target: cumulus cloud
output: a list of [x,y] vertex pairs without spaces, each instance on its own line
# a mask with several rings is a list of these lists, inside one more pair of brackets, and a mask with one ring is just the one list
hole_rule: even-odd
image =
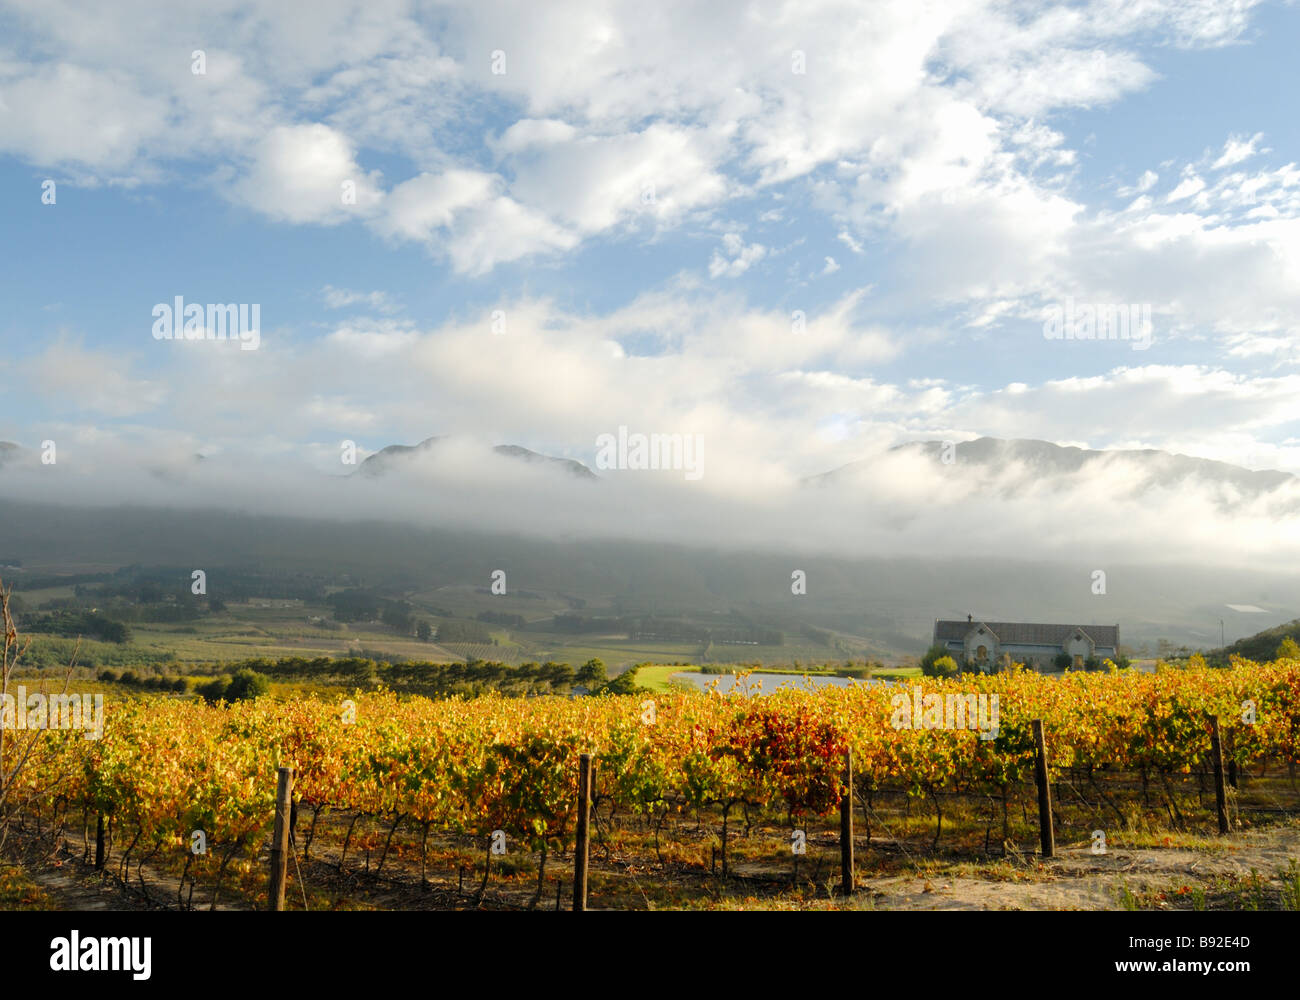
[[[1136,544],[1186,522],[1198,543],[1233,537],[1214,496],[1193,491],[1108,511],[1104,486],[1080,481],[1063,498],[1014,476],[954,484],[892,457],[850,498],[829,498],[813,517],[799,479],[910,439],[986,434],[1159,447],[1300,470],[1294,375],[1300,360],[1300,168],[1266,159],[1262,133],[1213,134],[1195,162],[1119,164],[1098,186],[1128,201],[1120,211],[1091,204],[1085,138],[1062,132],[1060,109],[1102,109],[1152,84],[1166,46],[1209,48],[1240,41],[1255,4],[1176,0],[1040,7],[989,0],[922,6],[903,0],[872,5],[688,4],[472,4],[428,12],[399,0],[321,3],[308,20],[283,5],[246,3],[96,5],[47,0],[12,5],[16,41],[0,44],[0,150],[35,168],[63,171],[79,183],[209,186],[272,226],[352,225],[445,276],[446,312],[404,319],[391,293],[310,284],[302,298],[341,311],[295,330],[267,330],[256,353],[180,343],[141,358],[66,342],[8,362],[14,397],[56,408],[77,461],[58,471],[87,494],[135,490],[113,468],[185,468],[194,450],[228,457],[187,480],[237,503],[240,474],[281,487],[248,493],[249,503],[280,503],[337,468],[337,439],[353,438],[371,449],[445,432],[591,459],[594,439],[619,427],[704,435],[710,469],[693,490],[614,475],[605,494],[669,537],[674,521],[736,525],[734,536],[844,537],[863,548],[1014,543],[1017,522],[1059,545],[1059,519]],[[1127,344],[1044,342],[1041,312],[1065,300],[1150,304],[1156,325],[1152,355],[1134,355]],[[443,481],[429,510],[519,517],[518,507],[480,486],[512,466],[483,465],[465,450],[466,487]],[[616,518],[540,481],[534,525],[617,530]],[[481,300],[457,294],[506,264],[582,267],[581,282],[491,288]],[[587,309],[591,260],[631,244],[648,258],[668,239],[677,239],[670,263],[614,260],[609,270],[637,275]],[[1261,547],[1281,505],[1245,511],[1243,551]],[[392,500],[394,515],[420,517],[431,490]],[[18,402],[4,436],[40,438]],[[359,495],[331,482],[324,491],[343,509]],[[840,283],[861,270],[865,284],[838,298]],[[945,524],[951,494],[965,492],[961,514]],[[193,49],[206,50],[207,74],[190,72]],[[357,509],[382,511],[376,494]]]
[[297,223],[340,223],[360,213],[368,213],[377,206],[382,196],[377,172],[365,173],[356,162],[353,148],[347,138],[328,126],[317,124],[277,127],[270,132],[254,151],[252,167],[232,186],[233,197],[272,218]]
[[[882,194],[887,210],[900,212],[975,187],[993,197],[990,168],[1007,178],[1009,211],[1033,185],[1000,155],[1065,166],[1074,156],[1044,127],[1024,121],[1062,107],[1102,107],[1154,78],[1132,43],[1151,36],[1196,48],[1237,40],[1253,6],[1163,0],[1124,8],[1103,1],[1043,11],[989,0],[924,10],[904,0],[877,4],[868,19],[850,5],[831,4],[809,11],[759,4],[671,4],[653,18],[638,4],[536,6],[487,1],[426,16],[402,1],[329,3],[304,20],[271,3],[173,4],[164,19],[146,3],[130,3],[115,16],[75,0],[17,5],[16,20],[33,50],[60,51],[59,62],[0,62],[0,148],[42,167],[75,163],[83,178],[151,180],[197,163],[226,195],[279,222],[327,225],[360,218],[384,233],[425,243],[462,273],[477,275],[505,262],[572,249],[598,235],[679,225],[757,189],[781,185],[831,167],[840,200]],[[417,170],[385,180],[362,162],[397,151],[410,158]],[[858,242],[869,225],[850,211],[845,235]],[[506,120],[472,135],[487,105]],[[339,185],[355,181],[356,204],[340,204]],[[205,51],[206,73],[191,73],[191,50]],[[499,226],[505,234],[484,239],[472,227]],[[1227,166],[1246,154],[1230,144],[1221,160]]]

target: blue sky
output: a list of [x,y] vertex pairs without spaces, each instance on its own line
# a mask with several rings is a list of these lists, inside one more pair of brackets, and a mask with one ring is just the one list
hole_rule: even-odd
[[[710,442],[712,488],[797,479],[915,438],[1030,437],[1094,447],[1153,447],[1300,473],[1300,124],[1295,113],[1300,6],[1289,4],[1154,2],[1044,5],[967,0],[931,4],[717,5],[320,3],[307,18],[280,4],[158,4],[0,3],[0,184],[4,192],[1,441],[67,440],[117,455],[249,454],[333,468],[342,438],[371,450],[440,433],[472,434],[592,461],[597,436],[620,426],[704,435]],[[260,304],[260,347],[154,340],[151,309],[181,294],[188,302]],[[1043,317],[1068,297],[1082,303],[1147,303],[1153,311],[1152,343],[1046,340]],[[337,197],[344,180],[357,184],[356,206]],[[56,204],[41,204],[44,180],[56,181]],[[203,49],[206,73],[192,73],[192,50]],[[492,52],[505,53],[505,73],[491,73]],[[507,332],[489,329],[498,308]]]

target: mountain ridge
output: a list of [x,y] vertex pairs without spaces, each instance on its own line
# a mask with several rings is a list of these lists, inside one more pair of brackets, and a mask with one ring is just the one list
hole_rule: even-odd
[[[435,451],[438,445],[452,440],[446,435],[433,435],[414,445],[388,445],[364,459],[353,475],[379,476],[401,467],[396,463],[414,458],[421,453],[426,454]],[[583,463],[570,459],[541,454],[518,445],[501,444],[491,447],[493,452],[504,457],[530,463],[549,465],[576,478],[591,481],[598,481],[599,477]]]
[[[954,442],[931,440],[907,442],[893,446],[882,454],[916,453],[942,464],[965,465],[991,470],[998,464],[1018,463],[1037,475],[1071,475],[1080,472],[1093,463],[1127,459],[1136,462],[1160,485],[1167,486],[1192,478],[1228,484],[1256,496],[1296,480],[1295,475],[1277,470],[1252,470],[1235,464],[1156,449],[1089,449],[1057,445],[1044,440],[1019,438],[1007,439],[985,436],[970,441]],[[879,455],[845,464],[827,472],[805,478],[804,483],[812,485],[828,485],[867,471]],[[944,452],[952,445],[952,463],[944,462]]]

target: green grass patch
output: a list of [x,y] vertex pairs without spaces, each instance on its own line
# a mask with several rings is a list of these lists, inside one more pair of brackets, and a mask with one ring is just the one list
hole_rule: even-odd
[[59,909],[54,899],[20,867],[0,864],[0,911],[46,911]]

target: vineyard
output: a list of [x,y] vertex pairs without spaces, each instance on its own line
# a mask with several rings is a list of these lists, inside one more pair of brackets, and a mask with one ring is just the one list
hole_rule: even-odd
[[[10,793],[23,800],[22,829],[47,841],[80,843],[89,857],[98,822],[106,829],[105,869],[151,905],[193,906],[195,890],[214,907],[222,890],[232,905],[255,905],[272,821],[279,766],[295,769],[290,904],[315,907],[338,901],[340,880],[385,875],[452,906],[483,902],[494,858],[503,885],[535,886],[530,903],[542,899],[548,860],[561,865],[574,844],[576,764],[580,753],[595,755],[594,824],[611,888],[617,871],[673,873],[675,898],[720,876],[777,886],[797,879],[801,858],[791,856],[791,831],[807,833],[806,880],[843,799],[845,754],[854,761],[850,800],[861,821],[863,865],[914,864],[943,851],[984,858],[1030,845],[1035,752],[1031,720],[1043,720],[1064,843],[1084,843],[1100,828],[1116,843],[1145,830],[1212,832],[1214,811],[1206,799],[1212,715],[1220,720],[1225,761],[1233,776],[1238,823],[1285,819],[1299,811],[1294,778],[1300,740],[1300,660],[1236,661],[1230,669],[1163,669],[1156,673],[1072,673],[1056,679],[1025,672],[809,691],[783,690],[768,696],[705,694],[433,700],[362,691],[339,703],[314,697],[208,705],[199,700],[153,697],[108,702],[100,740],[72,730],[47,732]],[[898,728],[896,697],[925,695],[997,695],[997,728],[986,735],[970,728]],[[161,894],[145,880],[167,872],[176,890]],[[329,875],[334,890],[308,898]],[[592,905],[602,905],[597,877]]]

